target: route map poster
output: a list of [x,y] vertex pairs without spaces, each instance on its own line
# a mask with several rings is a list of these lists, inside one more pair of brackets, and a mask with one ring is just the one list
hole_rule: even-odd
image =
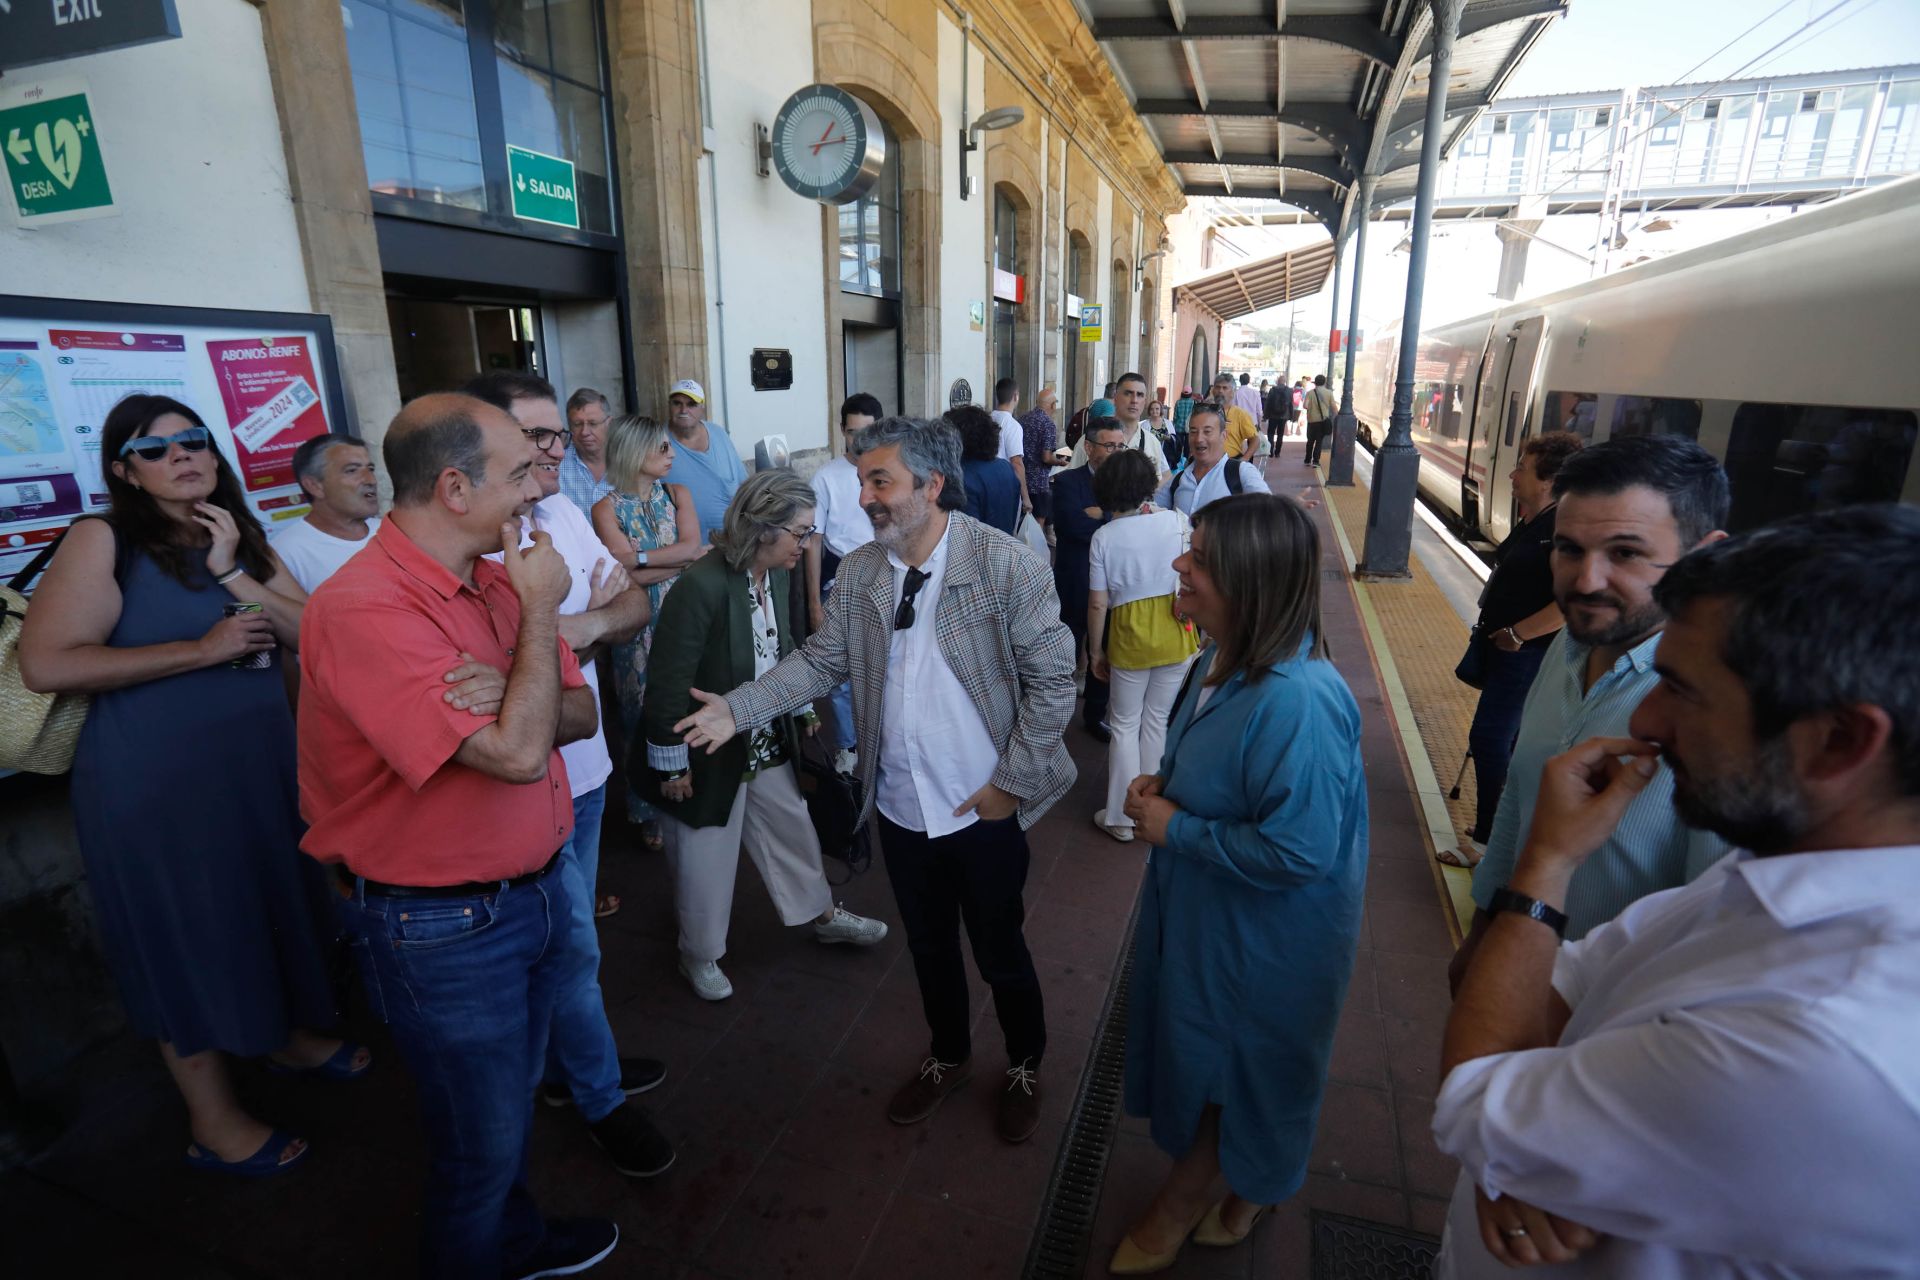
[[107,507],[100,439],[107,414],[129,393],[165,394],[187,404],[209,425],[217,447],[240,478],[249,505],[269,532],[306,513],[306,500],[291,476],[291,457],[302,441],[330,430],[348,430],[330,320],[324,315],[233,311],[75,300],[0,296],[0,582],[12,577],[76,517]]

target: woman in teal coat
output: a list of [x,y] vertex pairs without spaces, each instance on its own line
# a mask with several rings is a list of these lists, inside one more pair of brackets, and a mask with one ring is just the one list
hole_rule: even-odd
[[[1110,1266],[1115,1274],[1142,1274],[1170,1267],[1187,1236],[1205,1245],[1237,1245],[1270,1206],[1293,1195],[1302,1184],[1361,923],[1367,840],[1367,813],[1356,701],[1327,657],[1319,620],[1319,543],[1310,519],[1299,505],[1281,496],[1248,494],[1220,500],[1195,513],[1191,550],[1177,560],[1180,606],[1215,642],[1199,656],[1176,707],[1159,772],[1134,781],[1125,810],[1152,846],[1135,941],[1128,1032],[1125,1100],[1128,1113],[1150,1118],[1153,1139],[1176,1163],[1153,1203],[1124,1236]],[[1230,1192],[1216,1203],[1212,1185],[1223,1172]]]

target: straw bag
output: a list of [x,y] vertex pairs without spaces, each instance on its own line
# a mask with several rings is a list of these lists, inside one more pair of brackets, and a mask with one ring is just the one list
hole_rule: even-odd
[[59,774],[69,770],[88,707],[87,695],[40,693],[27,689],[20,676],[18,648],[28,604],[25,592],[52,557],[65,533],[48,545],[0,591],[0,769],[13,769],[45,774]]

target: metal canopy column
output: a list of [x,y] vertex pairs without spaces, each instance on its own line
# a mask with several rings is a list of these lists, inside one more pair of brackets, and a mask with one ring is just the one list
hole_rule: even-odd
[[1333,267],[1333,280],[1331,292],[1331,313],[1329,325],[1327,368],[1326,375],[1328,382],[1332,381],[1334,370],[1334,355],[1332,337],[1339,325],[1339,304],[1341,283],[1344,271],[1343,255],[1346,239],[1345,228],[1335,237]]
[[1364,549],[1357,573],[1367,577],[1407,577],[1420,456],[1411,440],[1412,401],[1418,351],[1427,253],[1446,116],[1446,103],[1454,45],[1465,0],[1430,0],[1433,17],[1433,46],[1429,67],[1425,125],[1421,141],[1416,199],[1411,229],[1411,252],[1392,413],[1386,440],[1374,458]]
[[1366,238],[1375,180],[1371,174],[1361,176],[1357,185],[1356,201],[1359,217],[1355,231],[1355,258],[1349,312],[1349,321],[1345,339],[1345,362],[1340,411],[1333,422],[1326,485],[1351,487],[1357,422],[1353,404],[1353,386],[1355,374],[1356,340],[1360,323],[1360,301],[1364,278],[1364,259]]

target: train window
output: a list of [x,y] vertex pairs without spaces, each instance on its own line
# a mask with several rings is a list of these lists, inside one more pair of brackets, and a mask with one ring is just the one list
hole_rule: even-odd
[[1515,446],[1518,423],[1518,413],[1520,397],[1520,393],[1516,391],[1510,395],[1506,416],[1504,434],[1506,447],[1510,449]]
[[1701,416],[1701,403],[1696,400],[1622,395],[1616,396],[1610,436],[1678,435],[1697,440]]
[[1590,442],[1593,434],[1597,409],[1597,394],[1564,391],[1550,391],[1546,398],[1542,429],[1572,431]]
[[1733,499],[1729,527],[1735,533],[1790,514],[1860,502],[1898,501],[1920,427],[1914,412],[1903,410],[1749,403],[1740,405],[1734,415],[1725,462]]

